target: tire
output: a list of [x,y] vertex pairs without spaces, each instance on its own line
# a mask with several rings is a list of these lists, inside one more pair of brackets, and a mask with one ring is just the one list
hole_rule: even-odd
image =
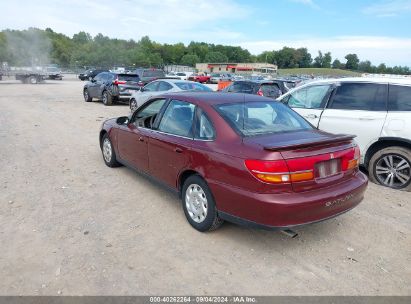
[[30,76],[28,79],[28,83],[33,84],[37,84],[38,82],[37,78],[34,76]]
[[108,91],[103,91],[102,97],[102,101],[104,105],[109,106],[111,106],[113,104],[113,100],[111,94],[108,93]]
[[116,155],[113,146],[109,137],[107,133],[103,136],[101,144],[101,149],[104,161],[107,166],[112,168],[121,166],[121,165],[116,159]]
[[371,158],[368,166],[369,178],[372,182],[378,184],[395,189],[398,189],[406,191],[411,191],[411,150],[403,147],[394,146],[382,149],[376,152]]
[[186,218],[192,227],[201,232],[203,232],[215,230],[221,226],[224,221],[220,218],[219,218],[215,202],[212,194],[206,182],[198,175],[191,175],[186,179],[182,188],[181,198],[183,208]]
[[138,108],[138,104],[136,100],[137,99],[132,98],[131,100],[130,98],[130,102],[129,106],[132,113]]
[[90,97],[87,89],[84,89],[83,91],[83,95],[85,102],[90,102],[92,101],[92,97]]

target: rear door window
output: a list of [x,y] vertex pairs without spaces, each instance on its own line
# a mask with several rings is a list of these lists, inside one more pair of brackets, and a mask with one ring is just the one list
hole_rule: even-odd
[[130,74],[118,74],[118,78],[120,81],[133,82],[139,82],[140,80],[139,76],[138,75]]
[[394,85],[390,85],[389,87],[389,91],[388,110],[391,111],[411,111],[411,86]]
[[207,116],[204,111],[198,108],[195,132],[195,139],[204,140],[213,140],[215,137],[215,131],[211,122]]
[[387,89],[387,84],[360,83],[343,83],[337,87],[336,91],[329,106],[332,109],[355,110],[378,111],[386,111]]
[[319,85],[306,87],[296,91],[289,95],[288,100],[288,105],[293,108],[319,109],[324,107],[326,100],[329,95],[329,91],[332,86],[328,84],[326,85]]
[[263,96],[275,98],[279,97],[281,95],[281,91],[278,85],[276,84],[262,84],[260,88],[260,90],[263,94]]

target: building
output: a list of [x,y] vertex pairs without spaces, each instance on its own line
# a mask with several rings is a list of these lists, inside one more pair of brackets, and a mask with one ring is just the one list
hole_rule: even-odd
[[196,63],[196,69],[201,73],[225,73],[246,74],[277,74],[277,66],[273,64],[265,63]]

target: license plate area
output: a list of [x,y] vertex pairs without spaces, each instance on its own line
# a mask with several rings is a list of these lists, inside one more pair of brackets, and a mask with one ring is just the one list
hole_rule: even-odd
[[338,158],[337,159],[333,159],[325,161],[320,162],[315,165],[315,177],[319,179],[321,179],[331,177],[337,175],[341,173],[341,160],[342,159]]

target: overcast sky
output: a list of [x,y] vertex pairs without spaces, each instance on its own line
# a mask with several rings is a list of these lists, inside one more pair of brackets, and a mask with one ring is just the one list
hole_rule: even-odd
[[70,36],[80,31],[85,31],[93,35],[101,33],[110,37],[138,40],[145,35],[158,42],[167,43],[198,41],[231,45],[239,45],[246,48],[255,55],[265,50],[279,49],[284,46],[297,47],[307,47],[314,58],[319,50],[331,52],[333,59],[337,58],[343,61],[346,53],[357,53],[362,60],[369,59],[375,64],[383,62],[389,65],[411,65],[411,0],[262,0],[258,1],[234,0],[110,0],[71,0],[65,1],[49,0],[26,1],[2,1],[1,8],[0,29],[25,29],[29,27],[49,28]]

